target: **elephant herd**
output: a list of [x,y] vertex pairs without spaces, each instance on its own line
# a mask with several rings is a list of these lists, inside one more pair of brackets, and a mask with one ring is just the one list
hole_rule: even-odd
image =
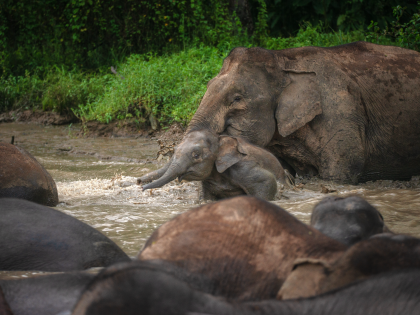
[[[48,207],[58,204],[57,189],[50,175],[29,153],[15,146],[0,143],[0,271],[22,270],[56,272],[51,274],[19,279],[0,279],[0,315],[74,315],[189,314],[194,315],[255,314],[408,314],[418,314],[420,307],[420,239],[394,233],[388,229],[380,212],[360,197],[326,197],[313,208],[310,225],[306,225],[285,210],[267,201],[275,198],[279,188],[295,175],[317,175],[323,179],[355,183],[379,179],[409,179],[420,171],[420,53],[406,49],[358,42],[329,48],[308,47],[271,51],[260,48],[235,48],[224,61],[221,72],[207,84],[207,91],[184,136],[168,163],[160,169],[139,178],[144,190],[160,187],[177,178],[202,182],[202,199],[220,200],[202,205],[178,215],[155,230],[135,258],[129,257],[112,241],[93,228],[61,212]],[[97,275],[92,268],[103,268]]]
[[[109,239],[89,226],[56,210],[26,200],[7,198],[0,199],[0,270],[22,270],[55,271],[56,273],[28,278],[0,280],[0,314],[14,315],[39,314],[47,315],[168,314],[388,314],[417,314],[420,303],[420,238],[394,234],[387,228],[381,215],[374,207],[360,197],[327,197],[312,209],[311,225],[304,224],[280,207],[261,199],[248,196],[240,196],[203,205],[180,214],[155,230],[136,257],[130,258]],[[93,267],[106,267],[97,274],[85,270]]]
[[[156,180],[143,189],[162,186],[177,177],[202,181],[205,198],[214,199],[243,194],[256,194],[267,199],[272,199],[273,177],[282,180],[281,168],[287,169],[292,175],[317,175],[323,179],[356,184],[377,179],[408,180],[414,175],[420,175],[420,73],[420,53],[412,50],[363,42],[356,42],[328,48],[305,47],[273,51],[260,48],[234,48],[225,59],[218,75],[208,82],[206,92],[186,131],[185,135],[168,164],[159,170],[140,178],[138,182],[145,183]],[[268,149],[280,162],[282,166],[267,168],[267,163],[272,159],[270,153],[254,152],[257,147]]]

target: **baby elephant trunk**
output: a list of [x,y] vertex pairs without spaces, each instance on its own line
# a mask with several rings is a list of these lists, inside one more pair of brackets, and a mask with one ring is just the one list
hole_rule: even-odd
[[149,184],[143,186],[142,189],[143,191],[149,189],[158,188],[163,186],[171,181],[175,179],[183,173],[178,169],[181,168],[177,165],[171,165],[162,177],[154,181]]
[[168,169],[172,161],[169,161],[166,165],[159,169],[149,173],[137,179],[137,183],[138,185],[142,184],[146,184],[151,182],[154,180],[158,179],[164,175]]

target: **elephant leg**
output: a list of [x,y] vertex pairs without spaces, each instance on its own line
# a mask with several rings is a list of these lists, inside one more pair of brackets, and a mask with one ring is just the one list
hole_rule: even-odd
[[213,194],[211,189],[210,189],[208,181],[202,181],[201,183],[201,187],[199,193],[199,200],[217,200],[217,199],[216,195]]
[[245,191],[247,195],[251,195],[257,197],[267,200],[274,200],[278,190],[277,183],[276,179],[273,173],[257,166],[255,162],[240,162],[228,169],[231,180],[235,183]]
[[322,179],[331,180],[353,184],[357,184],[361,175],[363,174],[365,163],[364,143],[358,131],[351,131],[351,128],[346,128],[344,127],[336,132],[329,142],[323,147],[322,151],[318,153],[320,163],[318,171]]

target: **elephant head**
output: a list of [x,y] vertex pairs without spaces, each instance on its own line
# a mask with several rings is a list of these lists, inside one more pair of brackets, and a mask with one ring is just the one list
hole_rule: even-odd
[[286,137],[305,125],[322,112],[320,95],[315,72],[301,69],[297,66],[285,61],[281,51],[270,51],[260,48],[235,48],[224,61],[223,66],[219,74],[208,82],[207,90],[197,111],[193,117],[187,130],[187,134],[195,130],[210,129],[217,134],[226,134],[232,136],[240,136],[252,143],[263,147],[267,145],[273,137],[277,127],[280,135]]
[[209,130],[193,131],[186,135],[181,143],[176,148],[174,154],[168,164],[159,170],[146,175],[139,179],[138,182],[146,182],[149,178],[154,179],[160,177],[152,183],[143,186],[143,190],[160,187],[177,178],[180,180],[199,181],[209,177],[212,170],[218,154],[219,141],[218,136]]

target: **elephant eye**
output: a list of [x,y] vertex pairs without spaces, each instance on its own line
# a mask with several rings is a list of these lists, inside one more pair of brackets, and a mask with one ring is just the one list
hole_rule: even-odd
[[240,95],[236,95],[233,99],[230,104],[231,105],[236,102],[240,101],[242,98]]
[[196,151],[192,153],[192,157],[195,159],[198,159],[200,156],[199,152]]

